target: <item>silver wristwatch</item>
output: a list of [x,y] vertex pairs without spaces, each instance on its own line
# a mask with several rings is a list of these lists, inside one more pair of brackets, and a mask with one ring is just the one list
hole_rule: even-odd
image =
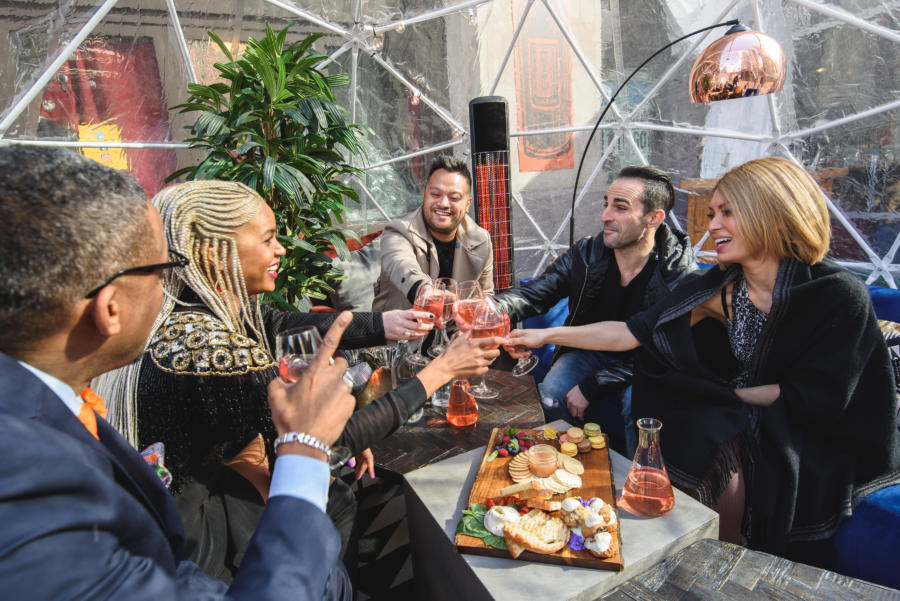
[[306,433],[288,432],[277,437],[274,442],[274,449],[277,456],[278,448],[281,444],[292,442],[296,442],[300,444],[305,445],[323,452],[329,457],[331,453],[330,446],[316,438]]

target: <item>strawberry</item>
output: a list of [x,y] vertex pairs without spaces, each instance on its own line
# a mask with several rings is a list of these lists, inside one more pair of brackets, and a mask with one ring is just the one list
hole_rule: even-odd
[[501,457],[508,457],[509,455],[509,451],[505,448],[500,448],[497,454]]

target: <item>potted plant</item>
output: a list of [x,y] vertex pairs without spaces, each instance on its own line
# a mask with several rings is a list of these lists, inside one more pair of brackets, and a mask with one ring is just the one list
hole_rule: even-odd
[[345,110],[336,104],[332,88],[350,83],[346,73],[325,75],[316,66],[328,57],[310,49],[321,34],[311,35],[298,43],[285,44],[288,28],[276,33],[267,25],[263,40],[248,39],[242,58],[236,60],[221,39],[211,31],[207,33],[223,52],[228,62],[214,64],[223,81],[208,85],[188,84],[189,100],[172,108],[181,112],[200,111],[191,129],[190,147],[205,149],[208,155],[197,165],[182,168],[170,175],[168,181],[184,175],[189,179],[216,179],[242,182],[257,191],[271,206],[279,223],[279,240],[287,250],[271,301],[286,309],[303,308],[307,298],[322,298],[333,290],[328,281],[344,277],[323,252],[333,247],[342,258],[349,258],[345,236],[357,237],[353,232],[333,225],[343,223],[344,198],[359,202],[356,192],[345,182],[348,175],[359,172],[348,160],[365,155],[362,126],[347,123]]

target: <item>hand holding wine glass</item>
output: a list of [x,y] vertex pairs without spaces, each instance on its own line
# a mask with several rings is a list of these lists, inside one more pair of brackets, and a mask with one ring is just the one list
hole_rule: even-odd
[[[347,362],[342,358],[332,359],[344,330],[353,318],[349,312],[344,312],[335,320],[323,341],[316,328],[308,326],[281,332],[276,335],[276,352],[280,377],[269,384],[269,400],[273,421],[279,433],[296,432],[309,434],[329,446],[339,437],[356,403],[345,376]],[[349,448],[333,445],[327,459],[330,468],[334,469],[344,464],[352,456]],[[296,443],[285,443],[282,447],[298,447],[293,451],[308,455],[312,449]]]
[[[430,283],[424,282],[418,287],[413,307],[413,311],[419,311],[428,313],[434,316],[430,321],[435,327],[440,327],[443,314],[444,302],[444,293],[439,289]],[[421,353],[421,345],[413,355],[419,360],[425,361],[424,357]]]
[[435,281],[434,286],[443,293],[443,310],[440,322],[437,326],[440,330],[442,339],[437,344],[433,344],[428,353],[431,357],[436,357],[444,351],[449,343],[449,339],[446,332],[446,326],[453,316],[453,309],[458,297],[458,283],[452,278],[440,278]]

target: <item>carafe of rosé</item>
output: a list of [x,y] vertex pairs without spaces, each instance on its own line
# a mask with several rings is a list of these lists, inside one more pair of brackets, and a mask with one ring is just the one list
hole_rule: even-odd
[[674,496],[670,480],[665,467],[660,446],[659,434],[663,423],[655,418],[641,418],[636,421],[639,433],[639,440],[631,468],[624,483],[621,497],[617,501],[619,506],[632,514],[649,517],[662,516],[674,506]]
[[470,386],[468,381],[464,380],[455,380],[452,385],[451,392],[446,414],[447,421],[453,426],[462,427],[469,426],[476,423],[479,417],[479,410],[475,398],[470,392]]

